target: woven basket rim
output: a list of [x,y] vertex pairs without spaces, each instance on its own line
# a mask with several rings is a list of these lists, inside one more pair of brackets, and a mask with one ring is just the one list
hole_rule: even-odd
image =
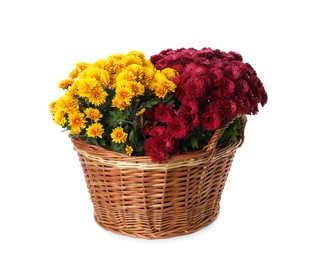
[[[171,169],[186,166],[184,167],[191,166],[190,167],[202,164],[209,160],[218,160],[228,155],[242,145],[243,140],[238,140],[237,142],[229,144],[225,146],[218,149],[217,150],[214,157],[208,155],[212,152],[203,150],[197,151],[192,151],[174,155],[161,163],[156,163],[152,162],[149,156],[130,156],[122,154],[112,151],[106,149],[101,147],[100,146],[98,150],[103,153],[102,155],[92,152],[92,145],[80,140],[72,140],[75,149],[78,153],[83,155],[95,161],[99,161],[101,164],[112,165],[122,169],[129,168],[154,169],[164,168]],[[112,156],[116,153],[116,157]]]
[[[101,161],[110,161],[114,160],[132,163],[143,163],[151,165],[164,166],[167,164],[176,163],[183,161],[190,160],[195,160],[207,157],[212,153],[219,157],[220,157],[229,152],[236,149],[241,146],[244,140],[244,134],[242,133],[240,137],[237,142],[227,144],[221,147],[216,146],[217,142],[224,131],[232,121],[225,124],[217,130],[221,130],[216,132],[215,132],[208,145],[199,150],[185,152],[177,154],[171,156],[167,159],[160,163],[154,163],[149,156],[131,156],[113,151],[107,149],[96,145],[90,144],[82,140],[70,138],[77,152],[84,153],[90,156],[92,156]],[[243,131],[247,120],[246,116],[240,116],[243,124]],[[215,148],[208,149],[212,147]]]

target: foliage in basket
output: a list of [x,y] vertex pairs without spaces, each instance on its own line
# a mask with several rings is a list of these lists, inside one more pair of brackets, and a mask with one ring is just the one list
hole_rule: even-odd
[[152,56],[149,61],[142,52],[132,51],[126,54],[112,55],[106,59],[99,60],[91,64],[83,62],[77,64],[68,77],[59,83],[59,87],[65,90],[64,95],[50,104],[51,114],[55,123],[70,131],[71,137],[118,152],[133,156],[140,155],[149,155],[154,162],[161,162],[172,155],[187,151],[198,150],[205,146],[217,128],[226,121],[235,120],[224,133],[220,142],[232,142],[237,140],[238,129],[240,124],[237,117],[242,114],[256,114],[258,110],[258,104],[264,105],[267,101],[267,94],[262,83],[254,70],[249,64],[242,61],[242,56],[235,52],[224,52],[207,48],[199,50],[182,48],[175,50],[168,49]]

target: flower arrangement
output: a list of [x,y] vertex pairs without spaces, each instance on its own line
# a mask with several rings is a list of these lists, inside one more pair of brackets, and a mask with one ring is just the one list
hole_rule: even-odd
[[133,156],[145,155],[150,156],[152,161],[159,163],[171,156],[178,153],[200,149],[206,145],[215,131],[223,122],[234,120],[222,136],[220,143],[236,141],[240,124],[237,117],[242,114],[257,114],[259,104],[264,106],[267,101],[267,94],[262,83],[251,65],[242,61],[242,56],[235,52],[224,52],[207,48],[199,50],[192,48],[182,48],[176,50],[168,49],[154,55],[148,60],[142,52],[132,51],[126,54],[112,55],[106,59],[99,60],[91,64],[82,62],[77,64],[68,77],[59,83],[59,87],[65,90],[64,95],[50,104],[50,109],[54,122],[69,131],[71,137],[118,152]]

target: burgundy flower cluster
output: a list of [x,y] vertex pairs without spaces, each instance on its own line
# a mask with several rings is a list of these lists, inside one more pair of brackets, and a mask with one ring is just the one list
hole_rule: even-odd
[[168,104],[161,102],[155,110],[151,110],[146,113],[148,123],[143,132],[149,137],[145,141],[144,146],[146,154],[150,156],[154,162],[160,162],[172,155],[181,152],[181,144],[191,136],[198,138],[204,135],[204,131],[215,131],[226,120],[231,120],[242,114],[256,114],[258,111],[258,104],[265,105],[267,101],[268,97],[263,85],[254,69],[248,63],[244,63],[241,55],[235,52],[225,52],[209,48],[205,48],[198,50],[191,48],[187,49],[183,48],[175,50],[169,49],[163,51],[158,54],[151,57],[151,60],[157,69],[172,68],[178,71],[179,75],[171,79],[177,86],[173,99],[175,101]]

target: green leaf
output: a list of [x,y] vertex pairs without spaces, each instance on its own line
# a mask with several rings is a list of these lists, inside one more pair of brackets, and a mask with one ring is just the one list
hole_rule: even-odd
[[165,96],[163,100],[164,105],[170,105],[174,107],[175,105],[175,100],[172,94],[169,94]]
[[139,138],[136,142],[135,146],[134,147],[134,151],[135,155],[144,155],[144,144],[143,140],[139,140]]
[[219,141],[220,144],[224,143],[235,142],[238,140],[239,132],[241,128],[241,123],[239,117],[232,122],[224,132],[220,140]]
[[121,144],[116,143],[112,142],[111,142],[110,146],[110,150],[121,153],[125,154],[123,153],[125,153],[124,148],[124,144],[121,143]]
[[106,149],[106,141],[104,139],[100,139],[102,140],[99,140],[99,143],[101,147],[105,147]]
[[184,145],[182,145],[181,150],[182,152],[186,152],[190,150]]
[[137,110],[138,111],[143,108],[151,108],[157,105],[158,103],[159,105],[159,100],[157,98],[153,98],[155,99],[148,100],[144,102],[142,102]]
[[107,124],[112,128],[114,128],[119,125],[119,123],[125,120],[129,115],[128,109],[127,111],[126,109],[122,111],[121,110],[117,110],[111,111],[109,112],[109,116]]
[[129,135],[128,139],[130,143],[134,143],[135,139],[134,138],[135,134],[134,136],[135,132],[134,134],[134,129],[132,129],[129,134]]
[[197,136],[192,136],[190,140],[190,146],[193,148],[198,148],[198,140]]
[[99,145],[96,139],[94,138],[88,138],[91,143],[97,146],[99,146]]
[[230,137],[232,142],[236,142],[237,140],[238,135],[238,131],[236,129],[232,129],[230,133]]

